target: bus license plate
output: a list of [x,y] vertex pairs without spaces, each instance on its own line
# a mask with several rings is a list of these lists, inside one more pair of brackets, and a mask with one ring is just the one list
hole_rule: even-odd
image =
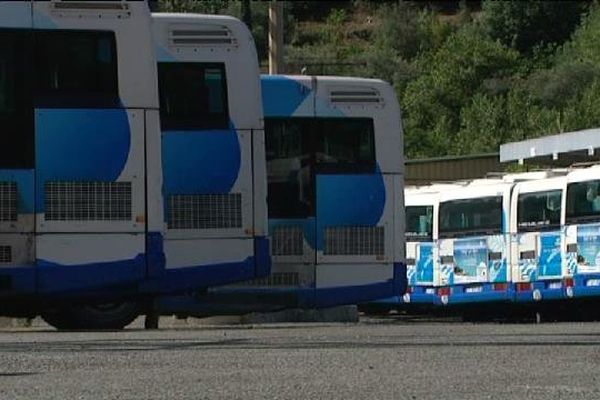
[[548,286],[549,289],[561,289],[562,287],[562,283],[560,282],[550,282]]
[[475,286],[471,287],[467,287],[465,290],[466,293],[478,293],[482,292],[483,289],[482,286]]
[[600,286],[600,279],[589,279],[588,281],[587,279],[586,285],[590,287],[595,287]]

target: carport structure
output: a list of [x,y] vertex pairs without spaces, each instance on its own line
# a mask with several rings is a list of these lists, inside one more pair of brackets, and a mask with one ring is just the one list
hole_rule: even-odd
[[590,129],[558,134],[531,139],[518,142],[512,142],[500,146],[500,162],[503,163],[516,161],[520,164],[527,164],[562,167],[570,166],[577,163],[594,162],[600,161],[600,128]]

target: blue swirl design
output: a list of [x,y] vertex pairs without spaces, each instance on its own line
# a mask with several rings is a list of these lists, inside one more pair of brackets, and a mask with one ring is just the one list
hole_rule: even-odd
[[44,183],[48,181],[100,181],[109,182],[116,181],[122,172],[127,162],[131,144],[131,132],[127,112],[123,109],[38,109],[35,114],[36,136],[36,212],[44,212]]
[[166,196],[176,194],[218,194],[229,193],[234,185],[239,174],[241,163],[241,152],[238,134],[234,128],[222,130],[176,131],[169,131],[163,132],[162,145],[162,156],[164,179],[164,190]]
[[261,84],[263,104],[263,109],[265,117],[288,117],[293,115],[296,110],[306,99],[312,92],[310,88],[290,78],[282,76],[261,76]]
[[315,248],[321,251],[324,247],[324,235],[326,227],[357,226],[374,226],[378,224],[383,214],[386,200],[386,191],[383,176],[379,170],[374,174],[338,175],[317,175],[317,232]]

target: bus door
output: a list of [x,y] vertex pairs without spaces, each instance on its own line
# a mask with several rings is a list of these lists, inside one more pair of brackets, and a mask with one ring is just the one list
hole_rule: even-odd
[[523,193],[518,193],[517,208],[517,244],[518,270],[514,281],[521,282],[532,282],[537,280],[554,279],[562,278],[561,236],[560,223],[562,190],[558,189],[546,191]]

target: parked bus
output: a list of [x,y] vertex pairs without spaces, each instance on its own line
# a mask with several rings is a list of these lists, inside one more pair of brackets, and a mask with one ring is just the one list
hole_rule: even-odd
[[164,40],[158,48],[158,68],[150,13],[145,2],[107,1],[85,2],[55,1],[0,2],[0,122],[7,138],[0,151],[0,311],[4,315],[31,316],[39,314],[58,328],[121,328],[146,310],[157,296],[188,291],[264,276],[271,272],[267,236],[265,158],[258,62],[252,36],[242,23],[232,18],[201,16],[171,16],[164,24],[157,15],[154,29],[164,29]]
[[404,292],[406,285],[406,271],[404,262],[403,167],[403,143],[399,109],[393,88],[379,80],[334,77],[286,76],[263,76],[262,81],[267,164],[269,229],[272,239],[273,272],[269,277],[211,290],[194,306],[183,306],[175,301],[165,307],[173,311],[189,308],[199,314],[232,313],[290,308],[321,308],[345,304],[352,304]]
[[508,219],[512,184],[498,179],[490,179],[473,182],[466,186],[442,192],[440,196],[438,223],[439,278],[436,283],[437,291],[436,304],[449,305],[495,301],[504,302],[511,300],[510,272],[509,267],[509,252],[510,240],[508,226]]
[[563,245],[564,195],[567,179],[563,176],[516,183],[513,191],[510,214],[510,230],[512,238],[511,260],[512,280],[514,286],[516,302],[538,302],[542,300],[562,300],[572,295],[572,286],[573,280],[569,278],[571,274],[563,269]]
[[578,299],[586,299],[600,295],[600,166],[591,166],[593,167],[572,170],[567,176],[566,203],[564,207],[565,243],[564,247],[565,257],[565,276],[573,278],[573,284],[572,295]]

